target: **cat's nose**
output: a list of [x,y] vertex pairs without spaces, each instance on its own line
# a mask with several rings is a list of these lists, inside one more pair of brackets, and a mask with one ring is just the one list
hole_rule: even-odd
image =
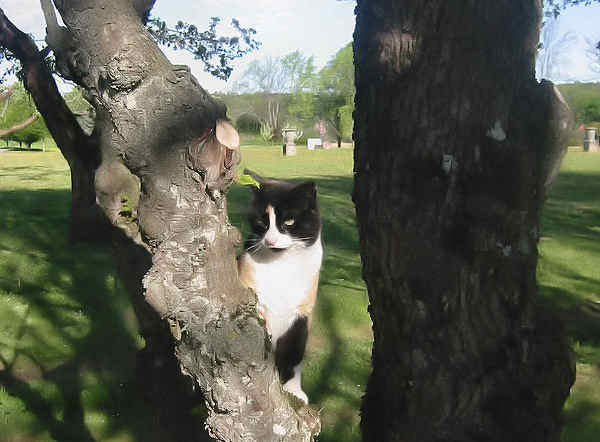
[[276,242],[276,241],[269,239],[265,238],[265,243],[266,241],[267,246],[271,247],[275,246]]

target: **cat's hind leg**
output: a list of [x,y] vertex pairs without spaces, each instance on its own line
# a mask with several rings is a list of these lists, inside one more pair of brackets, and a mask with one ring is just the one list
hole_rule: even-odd
[[275,359],[281,382],[283,383],[283,389],[294,395],[307,404],[308,402],[308,397],[301,387],[301,380],[302,362],[308,337],[308,318],[305,316],[300,316],[295,319],[289,329],[278,338],[275,353]]

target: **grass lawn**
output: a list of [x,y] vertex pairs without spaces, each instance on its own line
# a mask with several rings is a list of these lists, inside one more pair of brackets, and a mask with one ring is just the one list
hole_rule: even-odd
[[[137,333],[134,314],[113,268],[108,248],[87,245],[71,247],[66,244],[70,181],[67,165],[57,152],[0,152],[0,442],[51,441],[160,441],[162,437],[144,403],[138,400],[132,382],[135,350],[143,345]],[[352,149],[307,152],[299,147],[297,157],[282,159],[279,146],[267,147],[256,144],[243,146],[244,166],[264,175],[317,181],[324,226],[325,253],[318,304],[305,363],[304,386],[312,402],[322,409],[322,442],[360,441],[358,408],[370,367],[371,333],[366,291],[361,278],[358,239],[350,194],[352,187]],[[544,211],[539,272],[542,300],[564,319],[578,359],[578,380],[565,409],[565,442],[596,442],[600,424],[600,281],[600,155],[570,152]],[[244,220],[250,189],[234,186],[229,195],[229,212],[233,223],[245,231]]]
[[[58,152],[2,152],[0,156],[0,441],[82,441],[91,438],[100,441],[163,441],[152,420],[150,411],[136,397],[132,382],[135,349],[142,346],[131,307],[111,263],[110,249],[86,245],[71,247],[66,244],[70,179],[67,165]],[[296,158],[281,158],[280,147],[243,146],[244,165],[261,174],[298,179],[308,177],[318,182],[324,225],[325,254],[318,305],[312,329],[304,372],[304,386],[312,402],[322,409],[322,441],[359,441],[359,403],[368,376],[372,336],[365,289],[361,278],[358,240],[350,194],[352,186],[352,149],[309,152],[300,148]],[[230,192],[229,209],[232,222],[244,230],[245,211],[252,193],[249,188],[236,186]]]
[[542,237],[540,243],[540,259],[538,267],[538,281],[542,298],[564,321],[577,358],[577,380],[565,407],[566,427],[563,434],[563,442],[592,442],[600,439],[600,155],[580,152],[568,152],[559,176],[545,205],[542,221]]

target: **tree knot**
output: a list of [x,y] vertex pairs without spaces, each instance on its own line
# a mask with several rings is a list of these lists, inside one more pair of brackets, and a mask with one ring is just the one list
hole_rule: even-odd
[[187,155],[187,163],[189,168],[199,174],[209,194],[214,199],[227,191],[235,179],[235,170],[241,159],[239,148],[239,135],[233,126],[227,120],[217,120],[214,127],[205,130],[203,134],[189,145]]

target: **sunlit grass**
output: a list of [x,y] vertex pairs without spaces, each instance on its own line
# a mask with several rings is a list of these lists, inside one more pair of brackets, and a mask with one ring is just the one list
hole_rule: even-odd
[[[0,392],[0,424],[5,423],[0,436],[20,440],[50,441],[81,440],[87,430],[97,441],[145,441],[161,440],[150,418],[151,414],[139,400],[131,386],[135,349],[141,345],[130,305],[113,268],[109,249],[83,245],[70,248],[67,242],[70,179],[67,165],[58,153],[24,152],[0,152],[0,358],[0,384],[11,386]],[[304,387],[313,403],[322,410],[322,441],[359,441],[359,404],[370,368],[371,333],[366,292],[361,278],[358,239],[350,195],[352,187],[352,149],[309,152],[299,147],[297,156],[283,158],[279,145],[267,146],[243,146],[244,166],[266,176],[315,180],[318,186],[324,227],[325,255],[319,296],[304,369]],[[247,187],[235,186],[231,189],[229,211],[232,222],[242,228],[251,193]],[[65,404],[75,398],[82,413],[74,423],[73,411]]]
[[590,442],[598,440],[600,433],[600,196],[600,154],[573,152],[567,155],[558,178],[545,205],[542,221],[538,281],[542,298],[564,321],[577,358],[577,379],[565,407],[566,426],[563,435],[563,442]]

